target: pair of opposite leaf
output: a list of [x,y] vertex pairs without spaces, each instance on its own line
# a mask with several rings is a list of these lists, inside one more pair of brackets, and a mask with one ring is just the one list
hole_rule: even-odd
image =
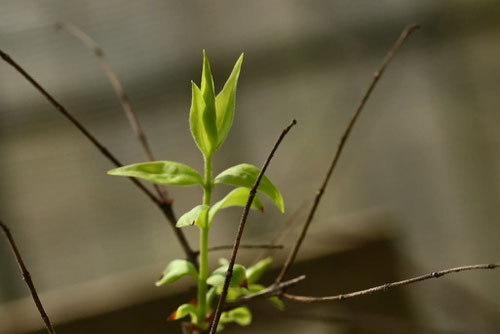
[[[237,84],[243,59],[243,53],[239,58],[221,92],[215,97],[214,81],[207,56],[204,50],[201,89],[192,81],[192,103],[190,113],[190,124],[191,132],[195,142],[205,159],[210,159],[226,138],[232,125],[234,114]],[[222,172],[213,181],[214,185],[221,183],[239,187],[231,192],[221,200],[210,207],[206,205],[198,205],[179,218],[176,227],[182,227],[196,224],[202,227],[209,226],[219,210],[233,206],[244,206],[248,199],[249,191],[253,186],[261,170],[253,165],[244,163],[230,168]],[[111,170],[108,174],[121,176],[141,178],[153,183],[164,185],[186,186],[199,184],[203,187],[209,186],[204,182],[212,182],[212,180],[203,180],[201,174],[193,168],[185,164],[172,161],[155,161],[129,165]],[[277,187],[264,175],[257,190],[268,196],[283,213],[284,211],[284,202],[281,194]],[[252,208],[263,210],[262,202],[257,195],[252,204]],[[204,214],[208,210],[208,215]]]
[[[228,193],[225,197],[214,204],[210,207],[207,205],[198,205],[180,217],[176,225],[178,227],[189,226],[195,224],[201,227],[210,227],[215,216],[219,210],[234,206],[245,206],[248,200],[251,189],[255,183],[260,172],[259,168],[249,164],[244,163],[230,168],[224,171],[214,178],[214,184],[224,184],[237,186],[237,188]],[[273,200],[282,213],[284,211],[284,203],[282,195],[275,185],[264,175],[259,185],[258,190],[266,195]],[[256,195],[251,206],[252,209],[256,209],[263,211],[264,207],[260,198]],[[208,210],[208,215],[203,214]],[[208,219],[208,225],[204,220]]]
[[[256,282],[260,279],[263,273],[265,272],[272,262],[272,258],[267,258],[260,261],[251,267],[247,268],[238,264],[234,264],[233,273],[230,283],[230,287],[240,287],[242,284],[247,286]],[[197,280],[199,275],[195,266],[190,262],[183,259],[176,259],[169,263],[159,280],[155,284],[159,286],[172,283],[184,276],[191,276]],[[207,283],[215,287],[219,287],[223,285],[229,263],[225,260],[221,260],[221,267],[217,268],[207,279]]]

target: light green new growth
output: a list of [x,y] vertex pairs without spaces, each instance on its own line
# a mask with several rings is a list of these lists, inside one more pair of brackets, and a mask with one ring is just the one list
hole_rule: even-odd
[[[187,260],[176,259],[169,263],[160,279],[156,282],[157,286],[171,283],[185,276],[191,276],[197,280],[198,286],[196,304],[182,304],[168,319],[176,320],[189,315],[194,332],[206,330],[209,325],[210,317],[213,313],[213,303],[216,295],[221,293],[228,265],[226,261],[209,275],[208,260],[208,245],[210,228],[217,213],[223,209],[235,206],[245,206],[249,198],[249,193],[260,172],[259,168],[246,163],[228,168],[213,178],[212,173],[212,159],[214,154],[226,139],[233,123],[237,86],[244,55],[240,56],[222,90],[216,95],[210,64],[206,52],[203,50],[203,68],[200,88],[192,81],[192,99],[189,119],[192,136],[204,159],[204,176],[188,165],[171,161],[158,161],[134,164],[111,170],[107,174],[129,177],[137,177],[157,184],[184,186],[200,184],[204,190],[202,202],[181,216],[175,225],[179,228],[196,225],[200,231],[199,268]],[[267,258],[248,268],[236,263],[234,267],[227,300],[233,301],[242,296],[261,291],[266,287],[256,283],[272,262],[272,258]],[[222,313],[217,331],[221,331],[225,324],[233,322],[243,326],[250,325],[252,318],[250,310],[243,306]],[[284,212],[284,202],[280,191],[265,175],[257,189],[272,200],[281,212]],[[238,186],[213,205],[211,200],[213,188],[219,183]],[[263,211],[263,203],[257,195],[253,200],[251,208]],[[279,308],[283,309],[283,303],[278,297],[268,299]]]

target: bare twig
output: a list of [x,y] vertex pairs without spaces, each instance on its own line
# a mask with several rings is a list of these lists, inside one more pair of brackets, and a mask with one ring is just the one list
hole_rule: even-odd
[[461,272],[463,271],[487,269],[494,269],[500,266],[500,261],[499,263],[485,264],[480,264],[457,267],[446,269],[439,271],[431,272],[431,273],[404,280],[388,283],[367,289],[349,293],[322,297],[300,296],[284,293],[282,296],[288,299],[296,301],[309,303],[318,302],[341,300],[362,296],[405,285],[440,277],[448,274]]
[[301,232],[290,253],[281,271],[276,280],[276,282],[281,282],[284,278],[291,265],[292,265],[296,257],[309,228],[321,199],[324,193],[325,189],[336,166],[343,149],[352,129],[365,105],[377,83],[394,56],[412,32],[420,27],[417,25],[413,25],[406,28],[402,33],[384,59],[382,63],[373,76],[373,78],[367,90],[361,100],[343,134],[328,170],[320,187],[316,193],[315,198]]
[[292,127],[296,124],[295,118],[282,132],[266,160],[259,174],[255,183],[250,191],[248,200],[243,212],[240,222],[228,268],[226,275],[222,292],[218,302],[213,321],[212,321],[209,334],[215,334],[227,295],[230,281],[232,276],[232,273],[241,239],[243,232],[250,208],[257,191],[257,189],[264,174],[274,154],[282,140]]
[[[130,101],[116,72],[114,71],[103,50],[98,43],[82,30],[78,27],[69,23],[57,23],[56,28],[65,30],[70,34],[77,39],[86,47],[94,53],[98,59],[120,102],[122,108],[132,129],[143,149],[149,161],[155,161],[154,157],[146,136],[142,129],[141,125],[131,107]],[[160,197],[166,202],[171,204],[172,200],[168,198],[168,194],[165,187],[156,184],[152,184]]]
[[45,311],[40,299],[38,295],[30,274],[25,265],[21,255],[17,247],[13,237],[8,227],[0,220],[0,226],[8,241],[11,249],[14,255],[23,279],[26,283],[29,289],[35,304],[47,329],[48,333],[54,334],[56,333],[52,324],[49,317]]
[[246,304],[251,301],[258,298],[266,298],[278,295],[286,288],[293,286],[306,279],[306,275],[302,275],[295,278],[276,284],[274,284],[256,293],[251,294],[243,296],[232,302],[225,304],[224,309],[229,309]]
[[[241,249],[268,249],[266,250],[273,249],[283,249],[283,245],[265,244],[240,244],[239,247]],[[221,246],[217,246],[209,247],[208,250],[209,252],[225,250],[233,249],[234,245],[219,245]]]
[[[96,137],[73,116],[68,111],[65,107],[61,104],[49,93],[30,75],[6,53],[0,50],[0,55],[2,59],[15,69],[39,91],[53,106],[77,128],[103,155],[117,167],[121,167],[122,163],[103,145],[98,141]],[[168,220],[173,229],[176,236],[188,259],[193,263],[197,263],[197,256],[190,246],[185,236],[181,230],[175,227],[176,222],[176,218],[172,208],[169,203],[165,203],[154,195],[149,189],[144,186],[141,182],[134,178],[129,178],[147,197],[157,205]]]

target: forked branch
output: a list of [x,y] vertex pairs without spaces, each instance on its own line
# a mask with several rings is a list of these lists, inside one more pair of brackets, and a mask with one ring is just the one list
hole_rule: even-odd
[[149,160],[154,160],[152,152],[142,128],[131,107],[129,99],[116,73],[113,69],[104,52],[100,45],[87,34],[75,25],[68,23],[56,23],[56,29],[63,29],[81,42],[82,44],[93,52],[99,60],[105,73],[109,80],[116,94],[120,101],[123,110],[134,132],[142,146]]
[[224,306],[224,309],[231,309],[239,306],[244,305],[253,300],[263,298],[268,298],[273,296],[280,295],[283,290],[290,287],[295,285],[306,279],[306,275],[302,275],[297,277],[277,284],[273,284],[266,288],[256,293],[251,294],[238,298],[236,301],[228,303]]
[[225,279],[222,292],[218,301],[217,307],[215,312],[214,319],[211,324],[210,330],[209,334],[215,334],[217,328],[227,295],[230,281],[232,276],[233,269],[243,232],[250,208],[257,191],[257,189],[266,170],[275,152],[283,139],[292,127],[296,124],[295,118],[282,132],[266,160],[259,174],[255,183],[250,191],[248,199],[241,218],[232,253]]
[[349,299],[387,290],[393,288],[427,280],[441,277],[448,274],[461,272],[464,271],[488,269],[494,269],[500,267],[500,261],[499,263],[485,264],[480,264],[457,267],[442,270],[433,272],[412,278],[394,282],[388,283],[367,289],[349,293],[330,296],[319,297],[305,296],[301,296],[285,293],[281,295],[286,298],[294,301],[310,303],[340,300]]
[[[6,53],[0,50],[0,54],[1,58],[16,70],[42,94],[56,109],[60,113],[72,123],[115,167],[121,167],[122,163],[102,144],[97,139],[89,130],[72,115],[70,114],[68,110],[49,93],[29,74],[16,62]],[[175,227],[176,219],[171,206],[155,196],[154,194],[139,181],[135,178],[129,178],[149,199],[155,203],[165,216],[171,225],[178,240],[186,255],[187,259],[194,263],[197,263],[197,256],[190,246],[183,232],[179,229]]]
[[319,189],[317,191],[312,205],[306,220],[300,234],[291,251],[281,271],[276,280],[277,283],[281,282],[284,278],[291,265],[292,265],[298,253],[312,221],[318,206],[327,186],[331,176],[336,166],[343,149],[352,129],[365,105],[377,83],[394,56],[412,32],[420,27],[417,25],[411,25],[404,30],[384,59],[382,63],[375,73],[371,82],[367,90],[361,100],[343,134],[334,155],[331,163]]
[[11,249],[14,255],[23,279],[27,285],[29,289],[32,296],[34,302],[38,310],[48,332],[48,333],[52,334],[56,333],[49,317],[45,311],[37,292],[33,282],[30,274],[25,265],[21,255],[18,249],[14,239],[8,227],[0,220],[0,227],[5,235],[7,239]]
[[[147,138],[131,106],[130,101],[116,72],[114,71],[101,46],[80,28],[70,23],[56,23],[56,29],[62,29],[66,31],[81,42],[86,47],[95,54],[101,65],[120,102],[122,108],[134,133],[136,136],[144,151],[148,161],[154,161],[155,159]],[[165,187],[153,183],[154,187],[161,199],[170,205],[173,201],[169,198]]]

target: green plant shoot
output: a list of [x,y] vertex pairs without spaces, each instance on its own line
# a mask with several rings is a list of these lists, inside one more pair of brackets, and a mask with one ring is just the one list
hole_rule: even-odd
[[[200,232],[199,269],[195,264],[183,259],[175,259],[167,265],[160,279],[156,282],[157,286],[173,283],[184,276],[190,276],[197,281],[197,295],[196,302],[182,304],[170,315],[169,320],[176,320],[189,316],[193,332],[200,332],[207,329],[214,311],[214,298],[221,293],[228,266],[227,260],[221,259],[221,266],[209,274],[208,255],[209,231],[215,217],[220,210],[235,206],[244,206],[248,200],[250,191],[260,172],[259,168],[246,163],[231,167],[213,177],[212,172],[212,157],[226,139],[233,124],[237,85],[244,56],[240,56],[222,90],[216,95],[213,76],[207,54],[203,50],[203,67],[200,87],[192,81],[192,98],[189,119],[191,134],[204,159],[204,176],[190,166],[178,162],[168,161],[159,161],[134,164],[111,170],[107,174],[140,178],[153,183],[164,185],[184,186],[199,185],[204,189],[202,201],[180,217],[175,227],[181,228],[196,225]],[[267,258],[248,268],[236,263],[234,267],[227,300],[234,301],[242,296],[260,291],[266,287],[256,283],[272,262],[272,258]],[[252,318],[250,310],[243,306],[223,312],[217,331],[221,331],[226,324],[233,322],[243,326],[250,325]],[[258,191],[270,198],[281,212],[284,212],[284,202],[280,191],[265,175],[259,184]],[[220,200],[212,205],[212,189],[219,184],[225,184],[237,187]],[[251,208],[263,211],[263,204],[260,196],[255,196]],[[268,299],[279,308],[283,308],[282,301],[276,297]]]

